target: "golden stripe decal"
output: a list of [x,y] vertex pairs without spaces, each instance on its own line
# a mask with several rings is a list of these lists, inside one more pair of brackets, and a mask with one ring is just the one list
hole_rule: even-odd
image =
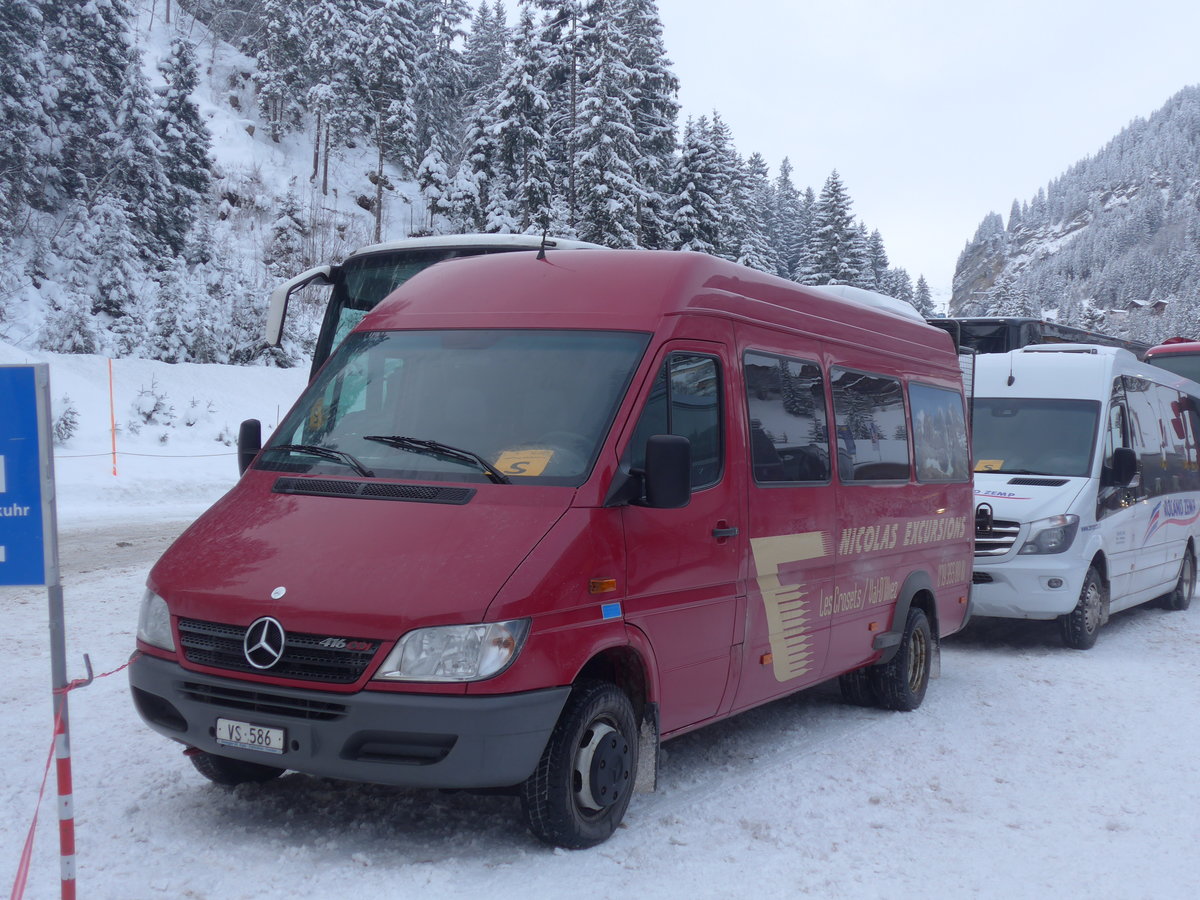
[[806,597],[809,592],[796,585],[783,585],[780,580],[780,567],[828,555],[830,539],[827,532],[819,531],[750,539],[757,572],[757,582],[762,595],[766,614],[774,675],[781,682],[802,676],[811,669],[811,639],[803,633],[811,611]]

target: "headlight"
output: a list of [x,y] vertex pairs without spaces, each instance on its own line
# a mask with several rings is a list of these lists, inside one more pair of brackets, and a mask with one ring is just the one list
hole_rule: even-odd
[[1078,529],[1079,519],[1078,515],[1059,515],[1031,523],[1030,536],[1018,553],[1022,555],[1053,554],[1064,552],[1071,546]]
[[507,668],[516,657],[529,630],[530,620],[523,619],[487,624],[431,627],[414,630],[403,636],[384,661],[375,678],[386,680],[456,682],[476,681],[492,677]]
[[168,651],[175,651],[175,645],[172,634],[170,614],[166,602],[148,588],[142,600],[140,611],[137,636],[141,641]]

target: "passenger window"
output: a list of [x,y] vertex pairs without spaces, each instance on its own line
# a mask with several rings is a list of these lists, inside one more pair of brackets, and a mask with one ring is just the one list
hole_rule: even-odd
[[914,456],[917,480],[925,483],[946,482],[963,482],[969,479],[969,468],[966,431],[962,397],[959,392],[916,383],[909,386]]
[[827,482],[830,478],[829,441],[824,378],[818,363],[747,351],[744,363],[750,433],[749,442],[752,470],[756,483]]
[[834,367],[831,371],[839,477],[844,481],[907,480],[909,476],[909,459],[906,421],[902,386],[897,379]]
[[690,438],[692,459],[691,486],[693,490],[713,485],[719,481],[723,466],[723,450],[721,388],[717,361],[710,357],[692,354],[672,353],[657,375],[626,452],[626,464],[633,469],[644,466],[646,441],[654,434],[676,434]]

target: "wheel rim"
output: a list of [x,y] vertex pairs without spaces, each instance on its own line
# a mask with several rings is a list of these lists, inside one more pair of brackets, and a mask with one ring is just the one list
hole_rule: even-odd
[[1085,630],[1089,633],[1094,632],[1099,626],[1101,601],[1100,587],[1093,581],[1089,581],[1086,587],[1086,591],[1083,600],[1083,622]]
[[919,692],[927,666],[928,654],[928,645],[924,631],[918,629],[913,631],[910,639],[908,659],[908,682],[910,691],[914,693]]
[[585,731],[575,757],[574,770],[575,801],[582,812],[594,814],[601,812],[614,804],[623,796],[631,781],[631,746],[619,731],[607,722],[596,721]]

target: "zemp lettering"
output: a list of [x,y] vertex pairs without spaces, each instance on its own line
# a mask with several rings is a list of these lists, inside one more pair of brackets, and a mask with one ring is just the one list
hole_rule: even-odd
[[30,507],[13,504],[8,505],[0,508],[0,517],[7,517],[11,518],[20,517],[26,517],[30,515]]

